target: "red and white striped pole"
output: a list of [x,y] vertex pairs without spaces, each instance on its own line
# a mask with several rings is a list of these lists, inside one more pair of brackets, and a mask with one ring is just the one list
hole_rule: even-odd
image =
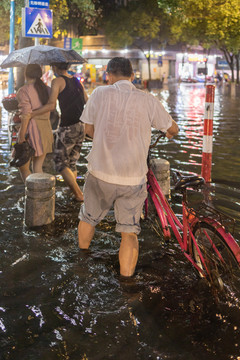
[[213,137],[213,120],[214,104],[215,86],[213,85],[207,85],[206,88],[205,110],[204,117],[204,132],[203,139],[202,162],[202,169],[201,174],[203,178],[204,178],[206,182],[211,182],[211,175],[212,159]]

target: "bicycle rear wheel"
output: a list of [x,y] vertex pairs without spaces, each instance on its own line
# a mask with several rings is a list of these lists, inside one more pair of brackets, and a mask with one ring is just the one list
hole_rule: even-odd
[[[198,246],[202,254],[207,267],[209,271],[208,277],[210,284],[219,289],[223,289],[225,285],[234,285],[235,281],[239,279],[239,275],[240,271],[238,262],[226,241],[223,236],[219,233],[218,228],[203,221],[196,224],[193,230],[193,234],[196,240]],[[196,246],[192,239],[192,254],[195,261],[200,268],[205,271],[204,265],[197,250]]]

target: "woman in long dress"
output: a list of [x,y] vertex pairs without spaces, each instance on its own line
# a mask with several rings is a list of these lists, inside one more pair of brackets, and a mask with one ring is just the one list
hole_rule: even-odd
[[[25,164],[19,168],[22,179],[24,182],[28,175],[32,173],[41,173],[43,164],[47,153],[51,153],[53,150],[53,137],[50,119],[50,112],[31,118],[31,112],[47,103],[49,98],[49,92],[47,87],[41,79],[42,75],[42,71],[40,66],[36,64],[31,64],[26,66],[25,74],[26,84],[18,90],[17,97],[19,109],[21,114],[21,124],[18,136],[18,143],[22,143],[27,139],[35,151],[34,157]],[[31,172],[30,165],[32,159],[32,170]]]

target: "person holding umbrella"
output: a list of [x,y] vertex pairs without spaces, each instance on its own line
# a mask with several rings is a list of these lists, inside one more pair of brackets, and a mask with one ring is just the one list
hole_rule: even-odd
[[[48,89],[41,79],[42,75],[42,71],[40,65],[34,64],[30,64],[26,66],[25,72],[26,84],[19,89],[17,93],[18,106],[21,114],[21,125],[18,134],[18,144],[24,143],[27,139],[35,151],[32,161],[32,169],[33,173],[41,173],[43,164],[47,153],[51,153],[53,149],[53,136],[50,121],[50,113],[48,110],[45,114],[32,117],[31,112],[36,109],[47,103],[49,98],[49,94]],[[24,183],[27,176],[31,174],[30,166],[31,158],[25,164],[19,167],[20,173]]]
[[76,180],[77,174],[76,163],[80,156],[80,152],[84,135],[84,124],[79,120],[88,97],[81,83],[74,77],[68,74],[69,63],[52,63],[53,70],[57,77],[52,81],[50,98],[47,104],[38,109],[33,111],[31,115],[34,117],[54,110],[56,106],[56,102],[58,99],[61,112],[61,116],[60,125],[57,132],[54,154],[54,158],[56,171],[60,173],[66,183],[72,191],[77,201],[83,201],[83,194]]

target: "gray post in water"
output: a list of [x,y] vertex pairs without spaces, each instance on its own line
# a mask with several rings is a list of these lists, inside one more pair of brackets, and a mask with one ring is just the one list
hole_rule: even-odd
[[28,227],[32,227],[45,225],[50,223],[54,220],[55,216],[55,185],[56,181],[54,176],[46,173],[35,173],[28,176],[26,180],[25,195],[25,223]]
[[154,174],[165,196],[169,197],[170,193],[170,164],[167,160],[163,159],[151,159],[151,167]]

